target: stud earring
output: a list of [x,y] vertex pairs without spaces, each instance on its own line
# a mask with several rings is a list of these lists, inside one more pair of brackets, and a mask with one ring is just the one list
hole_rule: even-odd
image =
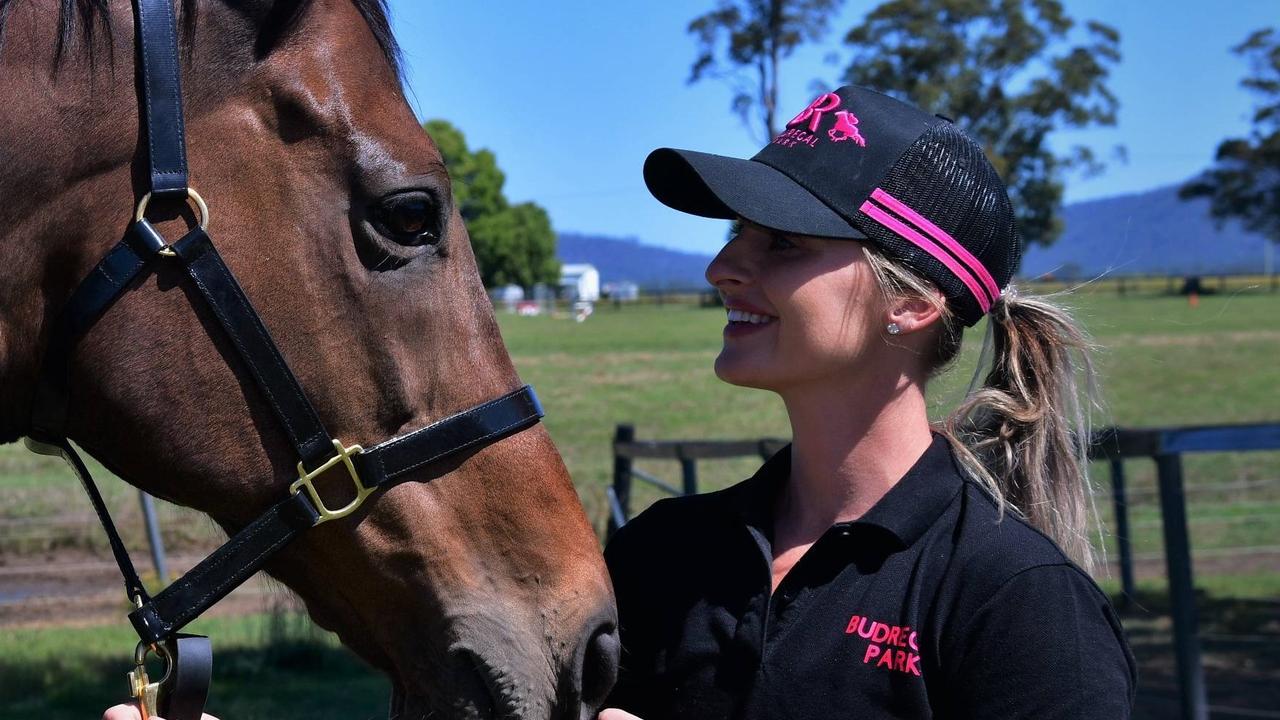
[[901,333],[901,328],[896,322],[892,322],[887,325],[886,331],[891,335],[897,335]]

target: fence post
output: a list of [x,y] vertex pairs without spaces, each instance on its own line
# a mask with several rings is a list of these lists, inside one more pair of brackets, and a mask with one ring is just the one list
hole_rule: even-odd
[[146,527],[149,545],[153,562],[160,585],[167,585],[169,581],[166,556],[158,525],[153,499],[149,494],[140,490],[139,496]]
[[1186,514],[1181,455],[1162,453],[1155,457],[1157,471],[1168,580],[1170,593],[1180,700],[1180,717],[1184,720],[1208,720],[1206,695],[1198,634],[1198,616],[1195,598]]
[[680,462],[681,466],[682,486],[684,495],[692,495],[697,494],[697,474],[696,459],[681,457]]
[[1130,608],[1135,592],[1135,587],[1125,485],[1125,474],[1123,460],[1117,457],[1110,460],[1117,542],[1120,559],[1122,590],[1121,607],[1126,610]]
[[[630,514],[630,500],[632,479],[631,474],[633,462],[631,458],[623,456],[614,451],[613,487],[614,493],[622,512],[624,519],[628,519]],[[635,436],[635,429],[633,425],[627,424],[618,424],[615,429],[614,444],[633,442]],[[619,528],[611,512],[607,532],[609,538]]]

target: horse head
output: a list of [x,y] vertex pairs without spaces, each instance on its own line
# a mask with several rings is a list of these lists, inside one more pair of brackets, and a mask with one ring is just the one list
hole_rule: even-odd
[[[209,202],[211,234],[328,429],[340,439],[376,443],[520,386],[496,326],[440,154],[419,126],[401,91],[395,49],[381,0],[184,0],[180,9],[181,73],[191,185]],[[372,499],[351,517],[326,523],[302,535],[266,565],[269,572],[300,595],[313,619],[393,679],[393,714],[408,717],[590,717],[613,681],[618,655],[611,590],[598,545],[558,453],[539,425],[442,467],[429,467]],[[35,381],[52,324],[75,287],[125,228],[147,182],[146,139],[140,129],[132,8],[128,2],[0,2],[0,264],[0,442],[28,433]],[[287,494],[298,458],[225,334],[182,272],[161,262],[135,282],[78,343],[72,361],[68,436],[126,481],[159,497],[203,511],[232,533]],[[149,215],[164,236],[177,239],[195,219],[188,208],[168,204]]]

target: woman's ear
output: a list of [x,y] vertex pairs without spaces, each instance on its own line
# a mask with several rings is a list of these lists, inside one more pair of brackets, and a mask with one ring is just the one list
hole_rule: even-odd
[[931,326],[942,319],[942,307],[945,300],[940,296],[933,298],[917,297],[902,297],[890,305],[885,327],[894,326],[897,330],[889,329],[890,334],[907,334],[920,331]]

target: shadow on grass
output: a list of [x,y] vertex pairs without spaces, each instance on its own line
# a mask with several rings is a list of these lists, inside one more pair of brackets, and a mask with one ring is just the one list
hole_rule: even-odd
[[[259,647],[237,646],[215,648],[213,684],[207,710],[227,720],[330,718],[349,720],[386,717],[389,686],[386,680],[355,658],[348,650],[320,640],[278,640]],[[7,658],[0,658],[0,717],[9,720],[49,720],[56,717],[71,720],[97,720],[106,708],[128,698],[125,674],[130,668],[100,657],[80,658],[70,655],[49,660],[36,667],[18,664]]]
[[[1280,600],[1237,599],[1215,597],[1202,591],[1197,592],[1201,654],[1209,704],[1215,708],[1215,715],[1234,716],[1229,710],[1273,711],[1280,706]],[[1129,606],[1121,615],[1139,666],[1139,685],[1134,720],[1151,720],[1178,717],[1179,697],[1169,598],[1163,590],[1139,589]],[[1113,604],[1122,608],[1121,598],[1113,596]]]

